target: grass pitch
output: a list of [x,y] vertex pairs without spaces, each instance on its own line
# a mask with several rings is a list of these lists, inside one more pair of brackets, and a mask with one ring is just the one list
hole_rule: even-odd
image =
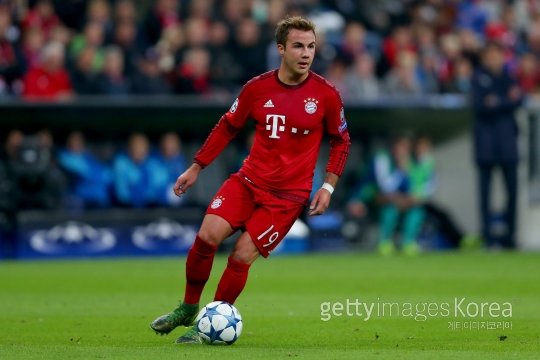
[[[155,317],[171,310],[182,293],[184,259],[161,258],[116,260],[0,263],[0,359],[278,359],[538,359],[540,355],[540,254],[503,253],[489,254],[444,253],[408,258],[398,256],[391,258],[360,254],[291,256],[276,256],[267,260],[260,259],[252,267],[247,287],[236,304],[244,318],[244,333],[233,346],[173,345],[182,328],[165,337],[156,336],[147,326]],[[203,302],[211,301],[216,284],[227,259],[223,257],[217,257],[211,279],[203,295]],[[367,320],[365,310],[354,302],[374,304],[371,318]],[[493,317],[485,306],[483,318],[479,313],[483,302],[500,310]],[[485,323],[483,329],[449,329],[457,321],[463,326],[480,327]],[[454,313],[454,304],[464,298],[461,307],[466,316]],[[510,317],[502,317],[502,309],[512,306]],[[380,308],[391,303],[394,309],[381,314]],[[330,319],[320,309],[328,304]],[[416,321],[413,315],[424,313]],[[412,313],[407,310],[412,305]]]

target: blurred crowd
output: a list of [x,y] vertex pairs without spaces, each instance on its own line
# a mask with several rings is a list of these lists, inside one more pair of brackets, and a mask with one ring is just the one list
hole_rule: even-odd
[[467,93],[470,89],[471,76],[478,61],[478,51],[487,41],[496,41],[504,47],[506,67],[516,76],[525,93],[537,93],[540,82],[540,0],[396,0],[366,1],[336,0],[76,0],[0,0],[0,95],[28,98],[63,99],[78,95],[179,94],[235,94],[245,81],[260,73],[278,67],[279,61],[273,38],[274,24],[287,14],[307,16],[317,24],[318,50],[313,69],[326,77],[338,87],[345,99],[372,99],[382,94],[406,94]]

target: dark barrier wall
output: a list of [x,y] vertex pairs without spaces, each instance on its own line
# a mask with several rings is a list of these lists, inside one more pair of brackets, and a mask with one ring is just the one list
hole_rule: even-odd
[[[106,97],[89,97],[61,103],[50,103],[28,102],[17,100],[0,100],[0,130],[3,135],[13,127],[26,131],[36,131],[46,127],[61,139],[71,130],[83,130],[87,136],[97,138],[105,137],[122,138],[134,131],[141,131],[150,136],[157,135],[166,131],[178,131],[186,140],[203,140],[213,126],[228,108],[234,99],[194,97],[133,97],[117,99]],[[345,103],[349,129],[353,135],[366,136],[410,129],[421,132],[432,137],[436,142],[443,141],[467,129],[471,120],[470,112],[463,97],[452,95],[439,96],[385,98],[372,102]]]

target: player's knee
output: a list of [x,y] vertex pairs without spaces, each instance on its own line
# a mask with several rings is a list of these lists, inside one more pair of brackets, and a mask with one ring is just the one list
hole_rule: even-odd
[[256,260],[259,255],[258,249],[252,244],[245,242],[237,243],[231,255],[234,260],[247,264],[252,264]]
[[217,246],[223,241],[222,236],[211,228],[207,227],[201,227],[201,228],[198,233],[198,237],[205,242]]

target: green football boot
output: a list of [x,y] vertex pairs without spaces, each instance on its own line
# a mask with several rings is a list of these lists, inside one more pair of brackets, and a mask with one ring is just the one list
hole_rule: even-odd
[[378,245],[378,253],[384,256],[390,256],[395,254],[396,250],[394,244],[392,240],[382,240]]
[[178,326],[189,326],[193,325],[193,323],[198,313],[198,304],[188,304],[180,303],[180,305],[170,313],[163,315],[154,320],[149,326],[157,333],[163,335],[168,334]]
[[202,343],[202,340],[196,328],[196,325],[194,325],[183,335],[179,337],[176,341],[177,344],[198,344]]
[[411,256],[411,257],[420,255],[422,252],[422,250],[420,246],[415,242],[410,242],[412,243],[405,244],[403,247],[403,254],[407,256]]

